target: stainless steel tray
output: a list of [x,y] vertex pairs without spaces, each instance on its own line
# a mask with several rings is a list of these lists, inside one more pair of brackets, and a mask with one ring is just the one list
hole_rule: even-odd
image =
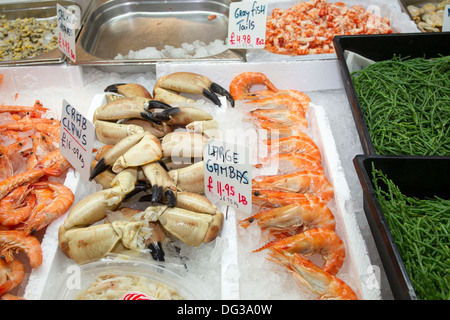
[[[428,4],[432,4],[436,6],[437,6],[443,1],[441,0],[399,0],[399,2],[402,8],[411,19],[417,23],[414,18],[414,17],[409,11],[407,8],[411,5],[421,8],[425,5]],[[419,28],[420,32],[424,32],[424,31]]]
[[164,1],[146,0],[140,1],[118,0],[93,0],[90,11],[76,43],[76,62],[69,61],[70,64],[103,66],[112,66],[143,65],[171,61],[179,62],[186,61],[242,61],[244,56],[241,52],[228,49],[219,54],[203,58],[167,58],[131,59],[115,59],[119,54],[126,56],[130,50],[137,51],[149,47],[154,47],[160,51],[166,44],[179,48],[182,43],[191,43],[195,40],[200,40],[207,44],[217,39],[225,41],[228,34],[228,18],[230,1],[226,0],[214,1],[203,0],[189,1]]
[[[64,7],[77,6],[80,10],[81,20],[83,20],[85,13],[85,7],[79,3],[79,1],[60,0],[62,1],[33,1],[0,3],[0,15],[5,15],[8,20],[13,20],[17,18],[23,19],[24,18],[34,18],[38,20],[44,20],[51,21],[56,19],[57,10],[56,8],[58,3]],[[41,54],[31,58],[16,60],[6,60],[0,61],[0,66],[9,66],[32,65],[50,64],[61,63],[65,60],[65,55],[57,48],[46,53]]]

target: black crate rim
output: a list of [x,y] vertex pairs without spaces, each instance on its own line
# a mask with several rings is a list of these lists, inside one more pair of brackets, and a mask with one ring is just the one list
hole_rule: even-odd
[[[375,41],[382,39],[386,39],[390,41],[397,40],[404,42],[406,41],[413,42],[422,39],[427,39],[428,42],[437,42],[441,46],[443,51],[447,50],[450,55],[450,32],[428,33],[422,33],[385,34],[359,35],[339,35],[334,37],[333,41],[344,85],[345,90],[351,106],[351,111],[356,125],[363,150],[365,155],[377,155],[371,138],[369,132],[353,83],[346,61],[343,42],[348,41],[368,40]],[[425,48],[423,52],[419,56],[426,56],[430,57],[436,55],[431,53],[434,48]],[[377,59],[377,55],[383,55],[376,53],[378,48],[374,48],[375,56],[369,58],[375,61],[382,61]]]

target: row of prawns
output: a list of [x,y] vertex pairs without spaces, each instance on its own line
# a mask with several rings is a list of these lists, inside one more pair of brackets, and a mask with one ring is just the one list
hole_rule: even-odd
[[36,233],[43,229],[70,208],[74,200],[74,196],[71,190],[59,182],[70,165],[59,151],[60,121],[46,117],[49,111],[37,100],[33,106],[0,105],[0,245],[0,298],[5,299],[21,298],[9,293],[23,281],[26,271],[26,267],[17,253],[22,250],[28,258],[30,268],[38,268],[41,264],[43,259],[41,246]]
[[[252,183],[253,203],[259,212],[248,218],[240,221],[240,225],[246,229],[252,224],[256,223],[271,241],[255,251],[269,250],[270,260],[286,267],[300,285],[309,289],[323,299],[357,299],[357,295],[347,284],[336,276],[343,264],[345,256],[345,245],[335,231],[335,218],[327,203],[333,198],[334,192],[332,185],[327,178],[323,169],[320,150],[311,137],[305,133],[308,126],[306,115],[310,102],[309,97],[300,91],[292,90],[279,90],[264,74],[256,72],[245,72],[235,77],[230,84],[230,92],[235,100],[248,100],[243,103],[257,108],[248,112],[248,118],[259,130],[264,129],[267,134],[268,155],[257,166],[261,166],[278,161],[278,173],[255,177]],[[322,255],[324,262],[322,266],[313,263],[309,257],[317,254]],[[259,86],[265,86],[265,90],[253,90]]]

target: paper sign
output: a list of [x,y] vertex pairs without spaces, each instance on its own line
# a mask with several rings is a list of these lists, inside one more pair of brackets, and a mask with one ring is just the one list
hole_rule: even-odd
[[80,20],[80,14],[79,10],[77,6],[71,6],[67,9],[57,3],[57,10],[58,32],[58,46],[61,51],[74,62],[76,61],[76,51],[75,47],[76,35],[76,29],[79,28]]
[[218,201],[235,208],[243,212],[248,213],[252,213],[252,166],[249,160],[250,156],[249,149],[246,147],[224,142],[213,138],[206,146],[204,150],[204,161],[205,165],[204,172],[205,195],[213,202]]
[[236,2],[230,3],[230,8],[228,32],[228,44],[229,48],[239,48],[243,49],[248,48],[264,48],[265,46],[266,23],[267,13],[267,0],[259,0],[257,1]]
[[80,174],[83,179],[89,181],[92,154],[92,150],[95,134],[95,130],[94,125],[71,105],[67,101],[63,100],[59,148],[61,153]]
[[442,31],[445,32],[450,31],[450,5],[446,5],[444,11],[444,15]]

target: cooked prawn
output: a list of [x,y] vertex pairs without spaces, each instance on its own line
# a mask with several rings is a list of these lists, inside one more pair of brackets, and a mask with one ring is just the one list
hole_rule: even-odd
[[249,104],[255,105],[260,108],[283,109],[287,109],[295,112],[300,114],[303,118],[306,114],[307,109],[303,105],[300,101],[293,96],[288,94],[274,94],[274,95],[264,98],[254,100],[245,102]]
[[23,264],[15,259],[10,260],[12,261],[7,262],[0,259],[0,296],[10,291],[16,287],[21,283],[24,278],[25,274],[25,268]]
[[23,185],[19,186],[13,190],[6,196],[0,201],[0,224],[6,226],[13,226],[18,224],[23,221],[29,217],[36,203],[36,196],[32,194],[28,183]]
[[269,235],[274,236],[278,236],[279,234],[290,235],[314,228],[320,228],[324,229],[335,230],[335,219],[333,214],[326,204],[319,200],[311,198],[300,201],[284,206],[262,211],[240,222],[241,227],[247,228],[251,223],[256,222],[259,227],[264,231],[269,231]]
[[0,105],[0,108],[1,112],[19,113],[23,113],[29,116],[30,117],[37,118],[41,116],[46,113],[49,109],[44,107],[43,106],[39,101],[35,101],[35,103],[32,107],[28,106],[2,105],[4,104]]
[[27,235],[21,231],[15,230],[9,230],[5,231],[0,231],[0,259],[9,262],[14,259],[13,254],[16,252],[21,250],[25,252],[29,259],[31,268],[35,268],[41,265],[42,261],[42,250],[39,242],[36,237]]
[[253,192],[252,203],[261,207],[268,208],[272,208],[282,206],[301,201],[305,201],[311,199],[314,201],[324,201],[317,196],[310,194],[305,194],[293,192],[280,191],[274,190],[257,190]]
[[321,154],[319,149],[315,142],[308,135],[304,133],[298,132],[296,136],[291,136],[274,139],[269,139],[265,141],[269,148],[269,154],[288,153],[296,152],[309,155],[311,157],[321,161]]
[[22,184],[27,183],[31,183],[36,181],[41,178],[45,175],[53,176],[57,176],[61,174],[61,170],[50,168],[41,168],[43,169],[38,169],[26,171],[22,173],[14,175],[0,182],[0,200],[10,193],[13,189]]
[[319,299],[324,300],[357,300],[358,298],[356,294],[349,285],[334,275],[330,274],[299,254],[289,255],[277,250],[273,250],[270,254],[273,262],[275,262],[285,266],[294,277],[301,288],[305,287],[319,295]]
[[271,164],[278,163],[278,174],[282,174],[306,170],[323,170],[320,161],[306,154],[294,152],[295,153],[288,153],[276,154],[266,158],[262,159],[261,163],[255,165],[256,168],[259,168],[266,164]]
[[308,127],[308,123],[305,117],[300,113],[287,109],[282,110],[274,109],[257,109],[249,112],[248,116],[251,121],[256,124],[260,123],[266,123],[269,130],[272,126],[276,129],[276,124],[284,126],[289,128],[298,127]]
[[72,205],[74,200],[74,194],[69,188],[58,182],[48,181],[33,183],[31,187],[36,194],[37,204],[34,208],[29,218],[24,223],[25,225],[23,229],[26,234],[31,234],[42,229],[63,214],[67,212]]
[[323,171],[304,170],[292,173],[257,177],[253,179],[252,190],[276,190],[280,191],[304,193],[316,195],[325,201],[329,200],[333,197],[334,193],[333,187],[325,175]]
[[343,264],[345,257],[345,247],[343,242],[339,236],[333,230],[318,228],[307,230],[289,237],[280,239],[269,243],[254,251],[255,252],[270,248],[273,251],[277,251],[287,255],[292,255],[295,253],[301,254],[303,256],[309,256],[313,254],[320,254],[325,261],[321,269],[324,271],[334,275],[339,271]]
[[279,91],[268,78],[263,73],[255,72],[244,72],[235,77],[230,84],[230,94],[235,100],[257,99],[259,93],[250,91],[253,86],[261,85],[265,86],[270,91],[274,92]]

